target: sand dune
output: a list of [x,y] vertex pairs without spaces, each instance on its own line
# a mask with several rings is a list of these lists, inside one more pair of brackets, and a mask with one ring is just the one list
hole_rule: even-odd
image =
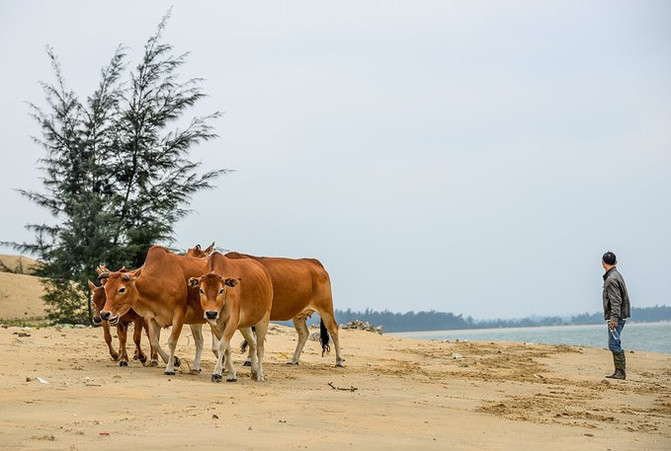
[[44,291],[37,277],[31,275],[37,263],[36,261],[29,258],[10,255],[0,255],[0,319],[9,320],[28,321],[42,318],[46,315],[45,306],[41,299]]

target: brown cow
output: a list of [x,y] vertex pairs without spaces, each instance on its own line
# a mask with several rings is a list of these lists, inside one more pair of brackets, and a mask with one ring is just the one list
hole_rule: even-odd
[[330,334],[334,344],[336,353],[336,366],[340,367],[344,366],[344,360],[341,355],[339,343],[338,327],[334,314],[330,278],[322,264],[317,259],[300,259],[257,257],[236,252],[228,252],[226,256],[233,259],[252,259],[261,263],[268,271],[271,277],[274,295],[270,320],[285,321],[292,319],[299,338],[292,359],[286,363],[297,365],[302,351],[309,335],[306,320],[314,311],[318,312],[321,318],[320,328],[323,354],[329,350],[328,339]]
[[[263,265],[251,259],[233,260],[215,251],[209,258],[208,272],[200,277],[189,278],[189,285],[199,289],[203,318],[207,320],[212,329],[212,333],[220,340],[217,361],[211,380],[219,383],[222,379],[222,367],[224,355],[228,374],[227,381],[237,381],[236,373],[230,357],[230,342],[237,328],[241,332],[253,350],[251,363],[252,373],[259,382],[264,380],[263,365],[265,335],[268,328],[273,296],[273,290],[270,275]],[[254,325],[256,332],[256,341],[250,330]]]
[[[176,255],[162,246],[152,246],[148,252],[143,266],[131,274],[118,271],[107,274],[108,281],[105,285],[106,302],[101,314],[101,319],[109,321],[112,326],[131,308],[142,316],[150,319],[149,326],[151,344],[159,353],[166,364],[165,375],[175,375],[175,349],[184,324],[192,325],[192,330],[196,344],[196,353],[193,370],[201,371],[200,360],[203,346],[202,325],[206,322],[199,302],[189,301],[187,282],[190,277],[197,277],[204,273],[207,263],[206,259]],[[173,326],[168,342],[169,354],[163,352],[159,345],[160,328]]]
[[[134,328],[133,340],[135,344],[135,350],[133,360],[138,360],[144,364],[147,359],[141,348],[141,336],[143,329],[149,338],[148,323],[139,315],[131,309],[126,314],[121,317],[116,325],[119,344],[119,352],[115,351],[112,344],[112,337],[110,331],[110,326],[108,322],[101,319],[100,313],[105,303],[105,292],[103,286],[97,287],[93,282],[87,281],[92,294],[92,298],[94,309],[94,314],[93,321],[94,325],[102,327],[105,341],[109,349],[110,354],[114,361],[119,360],[119,366],[128,366],[128,356],[126,347],[127,337],[128,325],[132,323]],[[156,351],[152,350],[151,353],[153,360]]]

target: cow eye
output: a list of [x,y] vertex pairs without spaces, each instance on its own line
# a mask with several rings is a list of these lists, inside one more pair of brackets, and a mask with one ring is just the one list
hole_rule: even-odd
[[224,293],[224,288],[221,288],[219,291],[219,293],[220,295]]
[[119,293],[123,293],[127,290],[126,289],[125,287],[121,287],[119,290]]
[[199,289],[200,294],[205,294],[203,290],[201,289]]

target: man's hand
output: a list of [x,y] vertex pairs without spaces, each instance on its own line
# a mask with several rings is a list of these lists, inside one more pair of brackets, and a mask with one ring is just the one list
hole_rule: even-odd
[[610,330],[614,330],[616,328],[617,324],[617,320],[615,319],[611,319],[609,322],[609,328]]

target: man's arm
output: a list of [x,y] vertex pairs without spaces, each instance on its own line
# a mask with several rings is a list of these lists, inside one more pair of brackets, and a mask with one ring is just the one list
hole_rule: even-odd
[[622,297],[620,288],[616,280],[610,280],[606,287],[606,295],[610,303],[610,328],[613,329],[617,324],[618,319],[621,318]]

